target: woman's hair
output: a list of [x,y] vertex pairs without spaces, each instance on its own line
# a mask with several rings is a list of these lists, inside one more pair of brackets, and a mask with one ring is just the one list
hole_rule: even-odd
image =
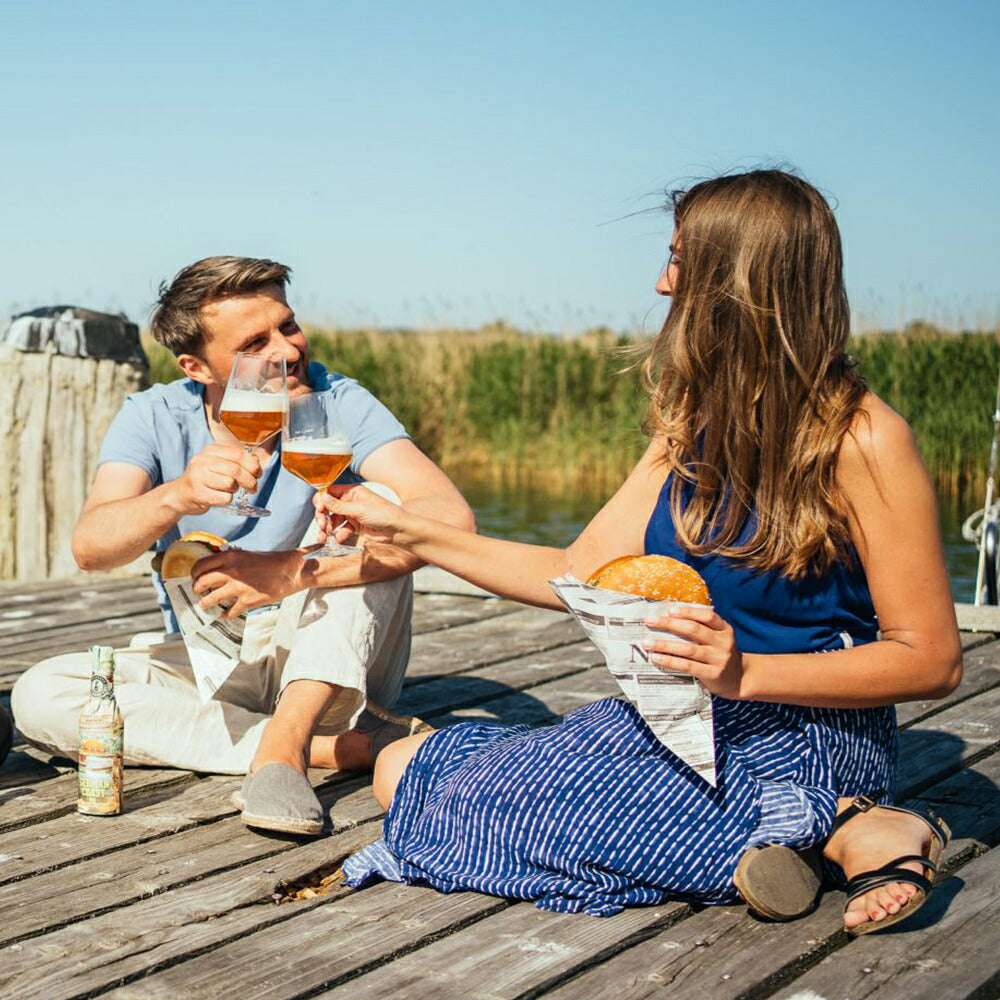
[[844,286],[840,235],[829,204],[815,188],[797,176],[779,170],[755,170],[708,180],[670,196],[676,225],[676,265],[670,313],[642,369],[650,397],[645,429],[666,439],[671,482],[670,501],[680,542],[694,554],[717,553],[739,559],[759,570],[778,569],[793,579],[825,571],[835,560],[852,558],[847,499],[835,478],[839,448],[858,411],[867,386],[844,351],[849,333],[849,309]]

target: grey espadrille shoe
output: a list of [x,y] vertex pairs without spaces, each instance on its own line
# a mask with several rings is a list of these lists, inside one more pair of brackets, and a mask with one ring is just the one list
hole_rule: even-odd
[[308,779],[292,767],[283,763],[275,762],[262,766],[244,781],[242,817],[244,823],[251,827],[284,833],[315,836],[322,832],[324,821],[324,811]]

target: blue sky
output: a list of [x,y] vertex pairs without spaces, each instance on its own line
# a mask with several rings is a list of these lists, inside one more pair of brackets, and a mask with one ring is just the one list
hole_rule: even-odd
[[0,244],[0,311],[64,301],[124,311],[144,325],[158,284],[194,259],[218,252],[269,256],[293,265],[292,300],[304,320],[343,325],[476,325],[501,317],[530,329],[572,331],[603,323],[619,329],[656,329],[666,309],[651,291],[670,232],[669,217],[655,211],[664,189],[722,170],[759,163],[792,163],[834,199],[846,246],[848,280],[857,326],[893,324],[921,315],[946,325],[991,326],[1000,316],[997,251],[1000,78],[1000,4],[993,0],[826,2],[475,0],[257,3],[253,2],[89,3],[0,0],[3,219]]

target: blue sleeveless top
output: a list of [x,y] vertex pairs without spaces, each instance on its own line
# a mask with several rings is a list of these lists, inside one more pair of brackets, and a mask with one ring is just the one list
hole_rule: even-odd
[[[714,554],[699,556],[686,551],[678,542],[670,508],[670,476],[662,488],[645,532],[645,552],[671,556],[694,567],[704,578],[717,613],[732,626],[738,646],[742,652],[772,654],[833,651],[868,643],[878,639],[877,620],[861,560],[834,564],[826,573],[792,581],[777,571],[753,571],[740,561]],[[748,734],[769,719],[789,727],[805,726],[829,763],[833,788],[839,796],[870,794],[893,787],[895,767],[896,737],[895,709],[891,706],[860,709],[831,709],[748,701],[735,702],[713,696],[717,742],[729,743],[757,769],[764,756],[764,746],[753,746]],[[754,527],[748,523],[739,540],[748,538]]]
[[[852,565],[837,563],[824,575],[791,580],[776,571],[754,572],[737,560],[713,554],[698,556],[683,549],[677,539],[670,508],[670,476],[663,487],[647,527],[645,537],[645,552],[668,555],[692,566],[704,578],[717,613],[732,626],[742,652],[779,654],[842,649],[876,640],[878,624],[861,561],[855,558]],[[740,543],[748,539],[755,526],[748,524],[739,538]]]

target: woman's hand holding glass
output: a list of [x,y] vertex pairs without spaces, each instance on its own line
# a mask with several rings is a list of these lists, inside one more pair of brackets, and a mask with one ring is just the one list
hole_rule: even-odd
[[404,544],[400,536],[400,522],[404,514],[400,506],[380,496],[362,485],[333,485],[325,492],[317,493],[314,498],[315,516],[319,525],[321,538],[337,537],[341,533],[363,533],[366,540],[394,544]]
[[742,690],[744,681],[743,655],[737,646],[733,629],[712,608],[693,605],[677,605],[669,615],[648,618],[645,623],[649,628],[666,632],[671,635],[645,640],[644,647],[650,654],[650,662],[665,670],[675,670],[696,677],[710,693],[732,700],[748,697]]

